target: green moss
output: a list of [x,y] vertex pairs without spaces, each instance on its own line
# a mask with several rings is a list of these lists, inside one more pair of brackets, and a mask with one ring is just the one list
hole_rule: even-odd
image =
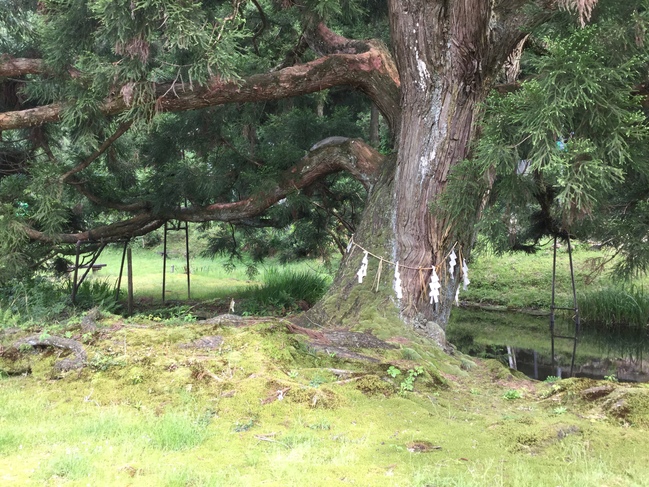
[[390,384],[376,375],[371,374],[362,377],[355,381],[356,388],[368,396],[377,395],[389,396],[395,392],[394,387]]
[[619,389],[606,398],[603,403],[603,408],[610,417],[624,424],[629,424],[642,427],[649,427],[649,390],[643,389],[625,389]]
[[[416,377],[414,391],[403,395],[393,394],[393,386],[382,379],[390,364],[350,363],[309,353],[307,349],[293,345],[290,367],[270,355],[290,338],[281,329],[263,326],[219,330],[227,339],[220,350],[200,350],[169,346],[165,328],[126,330],[120,335],[106,335],[86,350],[91,358],[98,352],[123,358],[125,364],[100,370],[88,367],[53,381],[27,376],[0,379],[0,469],[5,485],[52,482],[74,485],[216,485],[243,486],[264,484],[326,486],[348,483],[386,487],[394,485],[521,485],[578,487],[588,485],[644,485],[649,469],[649,453],[646,449],[646,387],[616,385],[615,400],[625,400],[628,407],[624,417],[604,416],[606,397],[587,404],[579,392],[593,383],[568,380],[554,398],[538,401],[533,391],[544,392],[549,384],[505,378],[527,393],[515,402],[501,398],[511,384],[501,385],[492,375],[504,366],[476,361],[469,371],[461,370],[461,358],[445,356],[416,338],[409,346],[423,357],[417,361],[402,360],[401,350],[390,351],[403,371],[422,366],[425,372]],[[332,384],[343,379],[320,367],[319,362],[364,375],[354,381]],[[193,324],[185,336],[199,337],[214,332]],[[50,357],[38,353],[28,358],[51,370]],[[440,447],[422,455],[418,449],[424,443]],[[552,413],[564,401],[562,415]],[[289,389],[280,401],[277,390]],[[58,461],[76,455],[71,462]]]
[[47,380],[55,378],[57,374],[54,369],[54,364],[57,360],[57,356],[52,354],[43,354],[42,359],[37,355],[32,355],[31,366],[31,372],[34,377],[40,379],[47,379]]
[[493,380],[505,380],[512,377],[510,369],[506,367],[500,362],[494,359],[485,359],[484,363],[491,376]]
[[3,356],[0,356],[0,376],[11,376],[31,374],[32,373],[31,364],[31,360],[29,356],[16,351],[15,353],[7,354]]
[[294,403],[306,405],[311,408],[334,409],[344,406],[347,403],[344,397],[330,389],[325,387],[313,388],[304,387],[300,388],[294,388],[287,392],[287,397]]

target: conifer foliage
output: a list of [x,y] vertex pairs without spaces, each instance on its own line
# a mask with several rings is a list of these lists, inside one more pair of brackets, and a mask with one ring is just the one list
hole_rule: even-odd
[[[491,214],[499,207],[510,211],[508,233],[524,217],[511,213],[512,206],[536,210],[524,195],[536,196],[537,205],[555,208],[552,218],[561,231],[570,231],[587,216],[609,214],[607,229],[619,233],[616,190],[632,176],[637,185],[625,195],[636,199],[623,212],[642,211],[644,113],[639,103],[645,90],[645,1],[581,0],[244,0],[196,2],[163,0],[9,0],[0,19],[0,247],[0,267],[6,274],[48,261],[52,248],[83,242],[109,242],[146,234],[170,221],[221,222],[212,232],[212,250],[236,252],[243,234],[256,252],[268,252],[274,228],[290,229],[294,256],[334,246],[343,252],[353,231],[355,242],[387,262],[400,262],[400,293],[376,277],[376,300],[359,306],[349,291],[362,257],[349,252],[330,293],[341,306],[318,310],[325,321],[352,319],[364,305],[394,310],[403,321],[432,336],[445,324],[460,281],[446,271],[446,257],[455,249],[466,264],[475,235],[474,226],[492,195]],[[488,97],[505,67],[517,67],[523,45],[522,80],[499,87],[509,95]],[[427,289],[436,272],[434,306]],[[520,166],[529,164],[528,178],[515,174]]]

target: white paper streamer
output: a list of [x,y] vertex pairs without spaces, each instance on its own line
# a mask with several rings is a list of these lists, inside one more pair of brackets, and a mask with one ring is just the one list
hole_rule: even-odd
[[454,267],[456,266],[457,258],[456,254],[455,254],[454,250],[452,250],[450,255],[449,256],[449,273],[452,279],[454,280]]
[[346,253],[349,253],[354,243],[353,240],[353,235],[352,235],[346,249]]
[[459,285],[456,290],[455,297],[455,302],[456,306],[459,306],[459,294],[460,290]]
[[431,276],[429,285],[430,289],[430,304],[437,303],[439,302],[439,290],[441,287],[440,281],[435,269],[433,268]]
[[363,258],[361,262],[361,265],[357,273],[358,279],[358,283],[362,283],[363,282],[363,278],[367,275],[368,263],[368,251],[365,251],[364,254]]
[[468,275],[468,267],[465,259],[462,264],[463,280],[463,289],[466,291],[470,282]]
[[394,282],[393,287],[397,297],[397,299],[402,299],[402,294],[401,281],[399,269],[399,264],[397,261],[395,265],[395,269]]

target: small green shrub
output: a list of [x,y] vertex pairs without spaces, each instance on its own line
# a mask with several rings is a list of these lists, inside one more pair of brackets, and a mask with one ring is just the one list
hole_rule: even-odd
[[[417,377],[423,374],[424,370],[422,366],[418,366],[413,369],[410,369],[406,372],[404,377],[399,386],[398,395],[405,395],[406,392],[410,392],[414,390],[414,383]],[[393,366],[390,366],[387,371],[387,374],[394,378],[402,374],[401,370]]]
[[96,352],[94,356],[91,359],[88,364],[93,370],[98,371],[106,371],[113,367],[121,367],[125,366],[125,361],[120,358],[108,355],[105,355],[100,352]]
[[[109,312],[113,312],[117,309],[118,303],[115,297],[115,286],[106,280],[93,280],[85,280],[78,288],[76,296],[76,307],[83,309],[90,309],[97,306]],[[67,286],[67,294],[70,295],[72,290],[71,281]]]
[[509,400],[514,400],[519,399],[523,397],[523,394],[518,390],[513,389],[509,389],[503,394],[503,398]]
[[[28,279],[7,281],[0,288],[0,327],[14,326],[18,325],[26,326],[34,322],[40,322],[60,318],[62,314],[70,309],[72,285],[71,281],[63,278],[56,279],[38,275]],[[77,291],[76,300],[76,306],[80,309],[90,309],[97,306],[110,312],[115,311],[117,307],[114,286],[105,280],[90,279],[83,282]]]
[[19,280],[15,279],[4,283],[0,289],[0,305],[5,315],[9,312],[13,315],[21,315],[23,325],[35,321],[43,321],[53,318],[62,313],[69,304],[66,300],[69,296],[62,281],[48,279],[42,276],[35,276],[29,279]]

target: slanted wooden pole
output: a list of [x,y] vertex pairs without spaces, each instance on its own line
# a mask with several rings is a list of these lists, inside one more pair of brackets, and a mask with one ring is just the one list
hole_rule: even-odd
[[73,277],[73,285],[71,297],[72,305],[76,304],[76,298],[78,287],[77,283],[79,263],[80,257],[80,248],[81,242],[79,239],[76,243],[76,248],[75,263]]
[[120,268],[119,275],[117,283],[116,290],[115,300],[117,301],[119,298],[119,294],[121,287],[121,283],[125,261],[126,256],[127,248],[129,241],[127,240],[124,244],[123,253]]
[[132,260],[132,256],[131,249],[132,248],[128,247],[127,252],[127,272],[128,290],[127,313],[128,317],[133,314],[134,305],[133,290],[133,283]]

